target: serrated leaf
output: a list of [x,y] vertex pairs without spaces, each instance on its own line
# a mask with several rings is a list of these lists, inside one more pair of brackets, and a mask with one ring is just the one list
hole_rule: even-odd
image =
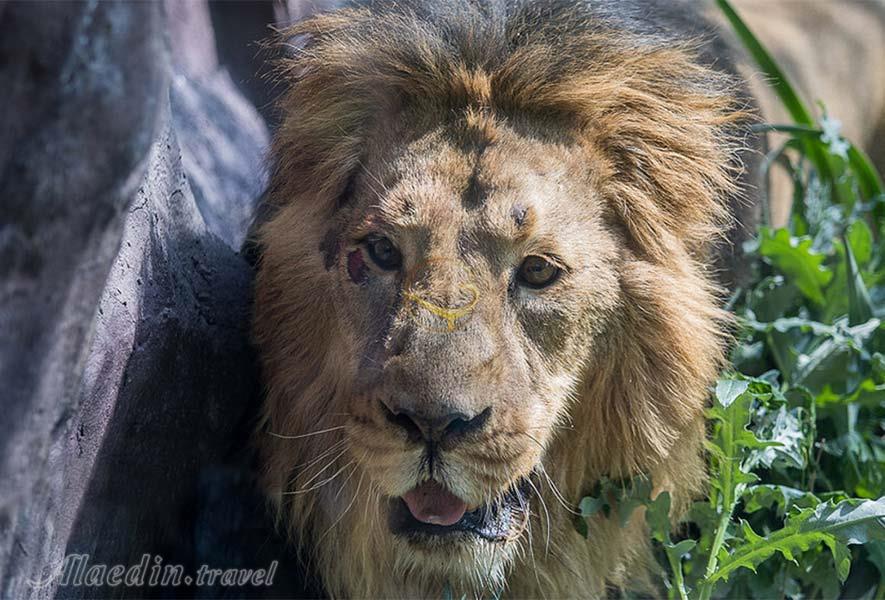
[[775,507],[777,516],[782,517],[790,511],[793,507],[806,508],[817,506],[821,501],[814,494],[788,486],[768,484],[751,485],[745,492],[742,498],[743,504],[743,510],[747,513],[753,513],[759,510]]
[[[712,487],[719,492],[718,498],[712,498],[717,504],[716,509],[721,513],[730,513],[747,485],[756,481],[757,477],[746,469],[743,464],[751,449],[764,448],[771,444],[758,440],[753,433],[747,429],[751,416],[750,407],[757,394],[746,391],[734,399],[729,406],[724,407],[717,401],[708,412],[709,417],[716,421],[711,442],[715,447],[711,483]],[[770,388],[770,384],[763,381],[758,384],[764,389]]]
[[793,560],[796,554],[824,544],[829,548],[834,557],[841,580],[847,575],[850,556],[843,546],[885,539],[885,498],[860,502],[849,500],[834,505],[823,504],[814,509],[806,509],[788,519],[784,527],[764,537],[755,534],[753,541],[738,546],[729,554],[721,558],[717,570],[707,579],[711,582],[726,578],[737,569],[747,568],[752,570],[776,553],[780,553],[788,560]]
[[742,519],[741,518],[740,523],[743,535],[745,540],[751,543],[762,541],[764,538],[754,532],[748,522]]
[[751,468],[760,465],[769,468],[777,461],[789,467],[800,468],[805,468],[805,458],[804,449],[809,445],[798,414],[800,409],[788,410],[786,406],[781,405],[777,411],[769,411],[764,414],[756,428],[756,436],[771,444],[765,448],[754,451],[746,465]]

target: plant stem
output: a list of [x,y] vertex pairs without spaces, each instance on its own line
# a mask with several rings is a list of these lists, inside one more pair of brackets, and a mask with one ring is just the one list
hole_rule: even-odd
[[731,502],[727,508],[723,505],[723,510],[718,523],[715,537],[709,555],[705,571],[705,579],[700,583],[699,600],[709,600],[712,594],[714,583],[707,580],[715,573],[718,560],[718,554],[723,544],[728,525],[731,520],[735,502]]
[[674,577],[674,584],[679,596],[680,600],[689,600],[684,583],[684,578],[682,570],[682,562],[680,558],[671,556],[667,553],[670,564]]

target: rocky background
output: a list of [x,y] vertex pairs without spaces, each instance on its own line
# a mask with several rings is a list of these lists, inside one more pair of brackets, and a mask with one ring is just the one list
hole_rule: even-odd
[[[265,155],[273,123],[274,85],[258,75],[266,56],[255,42],[269,35],[268,24],[283,25],[329,3],[231,1],[209,5],[203,0],[168,0],[164,2],[0,2],[0,292],[0,598],[91,597],[282,597],[319,595],[275,532],[252,480],[248,442],[259,399],[254,357],[248,341],[252,269],[239,251],[266,179]],[[89,554],[90,564],[137,565],[145,554],[182,566],[189,575],[204,563],[213,568],[263,568],[280,561],[272,587],[155,586],[102,588],[61,584],[54,575],[66,554]]]

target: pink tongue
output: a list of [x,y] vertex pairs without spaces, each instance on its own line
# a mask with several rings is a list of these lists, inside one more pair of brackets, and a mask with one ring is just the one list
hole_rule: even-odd
[[432,480],[428,481],[413,489],[402,496],[413,517],[420,522],[443,526],[450,526],[458,522],[466,512],[467,504],[438,483]]

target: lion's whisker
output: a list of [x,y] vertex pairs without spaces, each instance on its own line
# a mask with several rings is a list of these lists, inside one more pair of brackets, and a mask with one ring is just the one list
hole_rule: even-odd
[[[302,486],[307,486],[330,467],[335,464],[338,459],[348,451],[347,447],[340,452],[333,458],[328,461],[326,465],[313,474],[308,481],[304,482]],[[306,474],[306,471],[300,471],[290,483],[295,483],[298,479],[302,475]]]
[[347,428],[345,425],[341,425],[308,433],[296,435],[286,435],[268,431],[266,433],[276,438],[289,440],[300,439],[331,432]]
[[[573,507],[567,502],[552,480],[547,473],[543,465],[544,464],[539,464],[542,473],[550,486],[555,499],[569,512],[572,514],[579,515],[580,513],[575,511]],[[528,433],[520,432],[531,440],[543,451],[544,449],[540,442]]]
[[[532,521],[530,511],[526,510],[529,514],[527,526],[527,532],[529,556],[532,564],[533,572],[539,591],[542,588],[541,584],[534,552],[534,545],[532,531]],[[519,496],[522,499],[521,493]]]
[[333,453],[338,450],[341,446],[346,444],[347,440],[344,439],[340,440],[306,463],[302,463],[292,468],[294,470],[304,470],[319,462]]
[[342,467],[331,476],[306,489],[295,490],[283,493],[282,495],[299,495],[313,491],[327,484],[333,480],[342,472],[356,461],[352,460]]
[[[352,468],[343,482],[339,486],[339,488],[334,497],[334,500],[338,501],[337,500],[357,469],[359,465],[355,464]],[[365,473],[365,471],[362,472]],[[361,477],[362,480],[362,474]]]
[[[350,502],[345,509],[331,525],[325,531],[316,542],[317,546],[319,546],[325,537],[333,530],[349,511],[358,497],[365,472],[364,470],[360,477],[357,488]],[[345,481],[341,485],[338,492],[335,497],[337,500],[338,496],[357,469],[357,465],[354,465]]]
[[561,430],[565,430],[574,431],[576,428],[572,426],[556,425],[550,425],[546,426],[528,427],[524,430],[539,430],[543,431],[551,429]]
[[524,431],[519,431],[521,432],[516,432],[523,434],[536,444],[542,452],[546,450],[544,447],[535,437],[530,434],[529,434]]
[[555,483],[546,471],[546,470],[543,464],[539,464],[540,469],[546,480],[556,500],[570,513],[574,515],[581,516],[580,512],[575,510],[572,505],[567,502]]
[[545,557],[549,552],[549,546],[551,530],[551,525],[549,512],[541,493],[531,480],[531,478],[526,478],[527,483],[532,487],[536,494],[544,511],[546,524],[545,549]]

